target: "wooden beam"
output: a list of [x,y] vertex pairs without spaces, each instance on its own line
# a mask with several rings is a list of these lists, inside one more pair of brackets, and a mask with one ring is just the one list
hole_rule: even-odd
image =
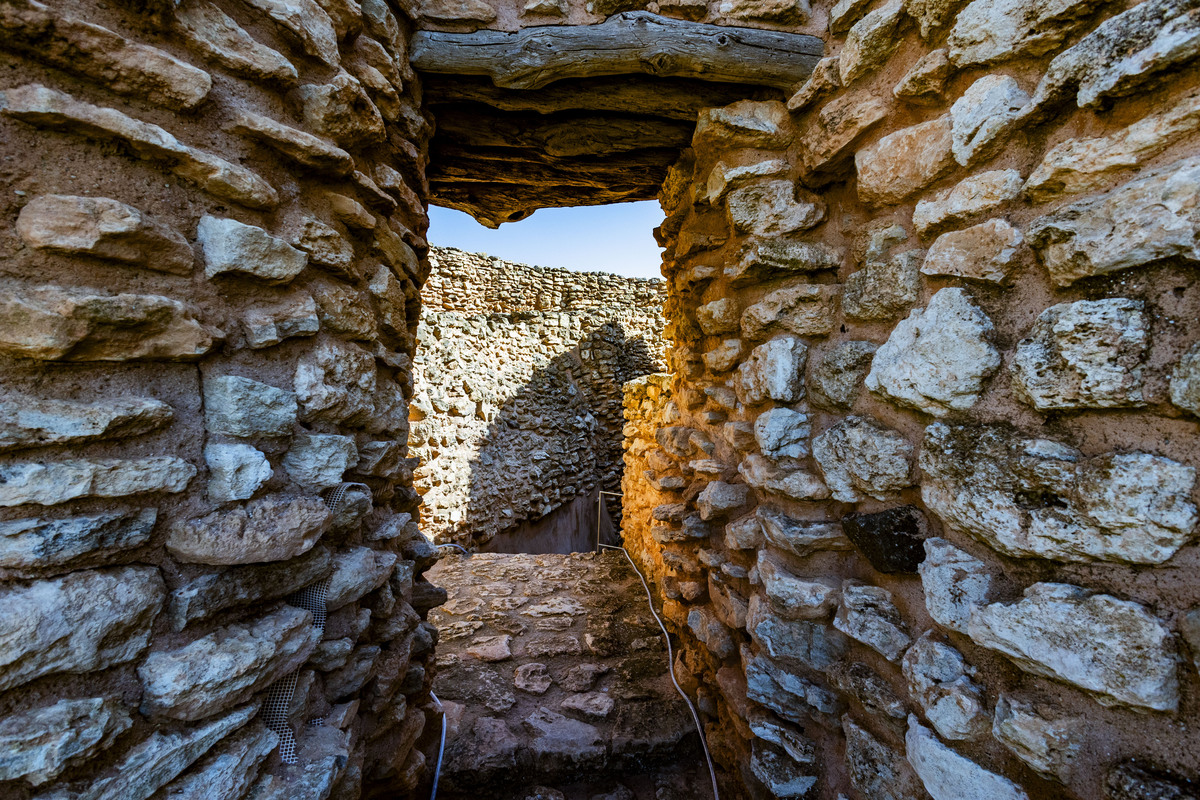
[[471,110],[454,107],[444,107],[435,114],[436,128],[435,138],[474,147],[499,147],[531,149],[555,158],[586,156],[596,157],[652,148],[685,148],[690,144],[695,123],[649,118],[601,116],[544,117],[540,115],[505,114],[501,115],[482,115]]
[[742,99],[785,100],[787,96],[775,89],[749,85],[708,83],[696,80],[639,76],[623,76],[608,78],[563,80],[535,92],[497,88],[484,76],[446,76],[429,74],[422,81],[424,104],[436,114],[438,105],[466,103],[478,103],[500,111],[546,114],[574,111],[578,112],[632,114],[695,122],[701,109],[725,106]]
[[713,82],[761,85],[790,90],[806,80],[824,51],[823,41],[808,35],[711,25],[666,18],[642,10],[617,14],[599,25],[534,27],[515,32],[483,30],[472,33],[416,32],[410,48],[412,63],[421,72],[456,75],[482,75],[490,77],[497,87],[513,89],[539,89],[558,80],[629,74],[695,78]]

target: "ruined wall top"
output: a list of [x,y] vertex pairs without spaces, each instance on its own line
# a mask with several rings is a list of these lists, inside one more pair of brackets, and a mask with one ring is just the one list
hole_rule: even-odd
[[422,290],[422,301],[425,308],[434,311],[455,311],[472,314],[553,311],[610,310],[660,308],[666,297],[665,283],[658,279],[629,278],[602,272],[579,272],[561,268],[534,266],[507,261],[481,253],[469,253],[450,247],[434,247],[430,253],[431,275]]

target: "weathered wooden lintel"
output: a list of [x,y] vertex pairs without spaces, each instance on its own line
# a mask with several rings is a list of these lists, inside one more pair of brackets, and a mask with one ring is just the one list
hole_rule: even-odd
[[471,33],[418,32],[413,39],[410,53],[413,65],[420,71],[439,74],[489,76],[498,88],[537,89],[562,79],[634,74],[695,78],[712,82],[748,84],[790,89],[806,80],[825,49],[821,39],[808,35],[721,26],[671,19],[640,10],[619,14],[598,25],[536,27],[513,32],[483,30]]

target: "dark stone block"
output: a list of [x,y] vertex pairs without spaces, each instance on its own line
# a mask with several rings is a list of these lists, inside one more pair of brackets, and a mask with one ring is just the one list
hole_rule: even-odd
[[1108,773],[1106,783],[1106,795],[1109,800],[1200,800],[1200,788],[1192,781],[1145,768],[1132,761],[1128,761],[1113,767]]
[[923,545],[925,521],[921,511],[915,507],[906,505],[874,513],[851,514],[842,518],[844,533],[877,571],[885,573],[914,573],[925,556]]

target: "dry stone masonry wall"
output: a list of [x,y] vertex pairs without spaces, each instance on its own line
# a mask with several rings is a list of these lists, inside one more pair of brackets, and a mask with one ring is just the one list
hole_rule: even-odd
[[668,334],[673,370],[626,386],[625,541],[655,580],[673,629],[685,643],[675,667],[708,715],[708,742],[727,773],[728,792],[756,797],[1143,800],[1200,796],[1200,660],[1197,526],[1198,408],[1197,152],[1200,23],[1194,3],[1161,0],[1130,3],[894,0],[813,7],[808,20],[828,25],[828,56],[786,102],[745,101],[701,112],[693,141],[664,186]]
[[0,9],[0,650],[0,797],[50,800],[178,798],[351,798],[406,792],[422,778],[425,757],[416,745],[434,711],[428,695],[435,630],[422,618],[443,596],[420,577],[434,554],[413,523],[417,503],[405,443],[420,284],[425,274],[423,155],[429,133],[406,52],[411,20],[382,0],[121,3],[3,0]]
[[415,472],[417,491],[423,495],[422,529],[436,540],[482,545],[500,535],[509,550],[522,547],[520,524],[541,518],[593,489],[619,492],[621,480],[622,385],[635,377],[662,369],[664,353],[662,305],[666,295],[662,281],[527,266],[447,248],[435,248],[430,257],[432,271],[422,291],[410,440],[413,457],[421,461]]

